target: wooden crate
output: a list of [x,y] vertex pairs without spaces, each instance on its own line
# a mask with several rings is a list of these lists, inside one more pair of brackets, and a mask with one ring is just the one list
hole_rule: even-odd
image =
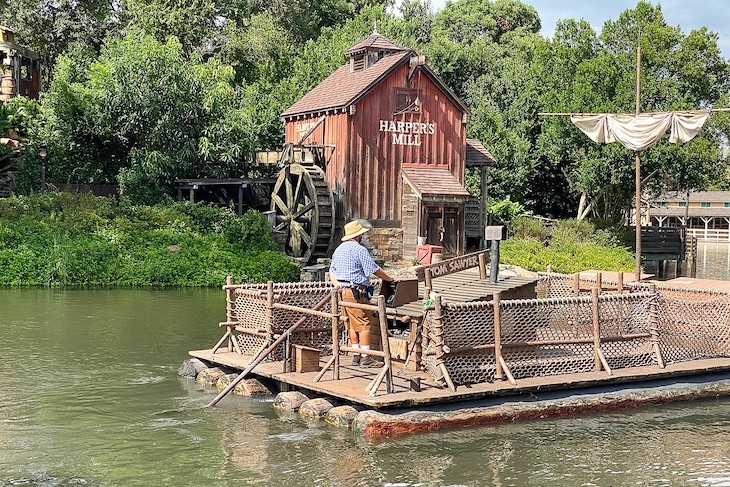
[[320,354],[320,350],[315,348],[299,345],[293,345],[294,349],[295,371],[299,373],[312,372],[316,372],[320,370],[319,360]]
[[[389,344],[392,361],[395,370],[401,370],[412,346],[411,338],[408,339],[396,337],[389,337]],[[418,370],[421,354],[420,344],[415,344],[409,361],[405,370],[414,371]]]

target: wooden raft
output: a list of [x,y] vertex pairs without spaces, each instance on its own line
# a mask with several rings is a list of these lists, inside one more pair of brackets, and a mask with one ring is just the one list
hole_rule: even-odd
[[[455,391],[439,388],[429,383],[430,377],[424,373],[413,373],[397,374],[401,369],[396,369],[393,382],[394,392],[371,397],[363,388],[374,379],[380,369],[367,369],[345,365],[340,368],[340,380],[332,380],[330,372],[320,382],[313,382],[317,372],[301,373],[282,373],[282,362],[266,362],[257,366],[252,375],[276,381],[300,389],[377,409],[413,407],[468,400],[472,401],[498,396],[508,396],[548,390],[574,389],[595,386],[643,381],[672,377],[678,377],[713,372],[730,371],[730,359],[721,358],[671,364],[662,369],[654,367],[639,367],[615,370],[612,375],[596,372],[521,379],[516,386],[507,381],[473,384],[467,387],[460,387]],[[210,350],[196,350],[188,353],[195,358],[238,369],[244,369],[252,357],[228,352],[212,354]],[[421,390],[417,392],[409,390],[414,379],[421,379]],[[323,367],[326,363],[321,359],[320,363]],[[343,357],[346,362],[349,357]]]

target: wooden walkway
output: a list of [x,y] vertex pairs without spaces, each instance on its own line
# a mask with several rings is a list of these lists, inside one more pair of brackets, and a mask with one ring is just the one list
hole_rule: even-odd
[[659,287],[663,285],[670,286],[677,286],[688,289],[695,290],[712,290],[726,292],[730,292],[730,281],[720,280],[702,279],[687,277],[681,277],[658,283]]
[[[664,370],[656,366],[637,367],[614,370],[612,375],[602,372],[596,372],[518,379],[516,386],[507,381],[458,386],[456,391],[438,388],[428,382],[431,378],[424,373],[405,371],[399,375],[394,374],[395,393],[385,394],[384,385],[375,397],[369,397],[365,388],[380,369],[355,367],[347,365],[341,367],[341,381],[332,381],[332,374],[328,372],[320,382],[312,382],[317,373],[282,373],[283,362],[262,363],[253,370],[252,375],[267,378],[303,390],[376,409],[425,406],[444,403],[532,393],[538,391],[572,389],[611,384],[626,383],[730,370],[730,358],[720,358],[670,364]],[[191,356],[210,362],[241,370],[245,368],[251,357],[227,352],[212,353],[208,350],[190,351]],[[421,392],[410,391],[410,380],[414,378],[421,378]],[[342,364],[348,364],[351,358],[342,356]],[[324,359],[319,364],[324,367]]]
[[[439,294],[447,301],[458,302],[490,300],[495,293],[502,293],[502,299],[530,299],[535,297],[535,278],[512,276],[499,278],[497,283],[493,284],[486,280],[480,280],[479,269],[473,268],[433,279],[433,291]],[[395,308],[397,315],[416,317],[423,315],[423,299]],[[419,282],[419,296],[423,296],[425,292],[425,282]]]

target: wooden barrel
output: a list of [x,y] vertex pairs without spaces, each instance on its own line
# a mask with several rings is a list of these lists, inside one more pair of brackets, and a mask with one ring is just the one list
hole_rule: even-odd
[[12,74],[12,70],[6,70],[3,74],[2,78],[0,81],[0,100],[7,100],[11,98],[15,95],[15,83]]

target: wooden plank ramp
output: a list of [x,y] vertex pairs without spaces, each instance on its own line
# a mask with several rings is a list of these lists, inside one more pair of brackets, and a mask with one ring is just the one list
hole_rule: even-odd
[[[730,358],[716,358],[669,364],[663,369],[656,366],[650,366],[614,369],[612,375],[602,372],[593,372],[517,379],[516,386],[507,381],[458,386],[456,390],[442,389],[429,383],[430,377],[423,373],[406,371],[394,375],[394,393],[386,394],[382,388],[375,397],[369,397],[365,388],[381,369],[354,367],[346,365],[341,367],[341,381],[332,380],[332,373],[328,371],[320,382],[313,382],[318,372],[300,373],[283,373],[283,362],[265,362],[255,368],[251,375],[267,378],[299,389],[376,409],[413,408],[452,402],[479,400],[502,396],[515,396],[539,391],[577,389],[612,384],[628,383],[717,372],[730,371]],[[252,357],[231,352],[213,353],[209,350],[189,351],[190,355],[205,361],[241,370],[245,368]],[[414,378],[421,378],[421,391],[410,391],[410,380]],[[349,357],[343,356],[342,363],[349,363]],[[324,366],[325,360],[321,360],[319,365]]]

